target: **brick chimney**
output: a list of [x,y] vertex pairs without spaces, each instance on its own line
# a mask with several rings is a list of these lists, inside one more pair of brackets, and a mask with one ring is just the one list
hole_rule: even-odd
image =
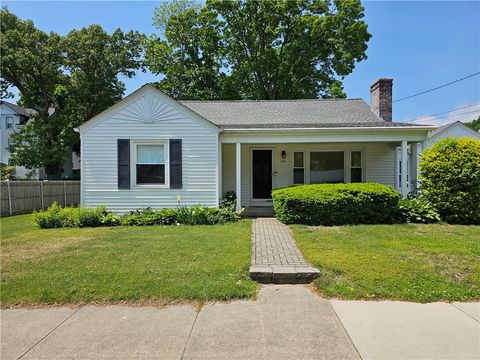
[[392,91],[393,79],[385,78],[379,78],[375,83],[371,85],[370,89],[371,97],[371,108],[374,113],[379,117],[386,121],[392,121]]

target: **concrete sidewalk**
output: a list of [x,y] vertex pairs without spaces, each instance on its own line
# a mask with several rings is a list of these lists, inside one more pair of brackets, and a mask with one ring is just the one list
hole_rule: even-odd
[[1,359],[171,359],[360,359],[480,359],[480,307],[479,303],[459,304],[434,303],[430,304],[418,304],[399,302],[375,302],[323,300],[303,285],[270,285],[262,288],[257,301],[207,304],[198,312],[190,305],[169,306],[165,308],[114,306],[101,307],[85,306],[80,308],[10,309],[1,311]]

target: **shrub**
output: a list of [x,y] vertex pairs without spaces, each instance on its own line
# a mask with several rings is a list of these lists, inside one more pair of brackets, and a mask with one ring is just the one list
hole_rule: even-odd
[[457,139],[447,138],[437,143],[430,148],[425,150],[421,156],[420,165],[421,190],[423,195],[436,209],[445,222],[460,224],[480,224],[480,141],[466,138]]
[[440,221],[440,216],[438,213],[430,203],[422,197],[412,197],[414,198],[401,199],[399,203],[399,216],[398,220],[401,222],[414,223],[432,223]]
[[0,169],[0,180],[15,180],[16,176],[16,167],[14,166],[1,166]]
[[55,202],[47,211],[34,212],[33,216],[36,223],[40,228],[81,227],[113,226],[122,225],[135,226],[158,225],[168,225],[183,224],[188,225],[221,224],[240,220],[240,214],[231,207],[221,208],[213,208],[203,207],[199,205],[192,207],[180,207],[177,209],[166,209],[154,210],[150,208],[136,210],[122,216],[107,211],[103,205],[96,208],[76,208],[68,207],[62,208]]
[[143,209],[131,211],[129,214],[123,215],[120,219],[121,225],[132,225],[136,226],[153,225],[174,225],[177,221],[177,213],[175,209],[166,209],[154,210],[150,208]]
[[236,207],[236,203],[237,197],[235,192],[233,191],[229,191],[225,193],[224,197],[221,202],[220,205],[221,208],[234,208]]
[[75,208],[67,207],[63,208],[55,202],[51,206],[47,211],[33,212],[33,219],[40,228],[45,228],[78,227],[93,227],[104,226],[103,218],[109,214],[104,206],[102,206],[95,208]]
[[193,207],[179,207],[177,211],[177,221],[179,224],[192,225],[203,225],[222,224],[227,222],[238,221],[240,217],[239,213],[235,211],[232,207],[212,208],[197,205]]
[[281,221],[288,224],[294,223],[312,225],[326,225],[365,224],[390,223],[394,222],[397,214],[400,195],[390,186],[374,183],[351,183],[347,184],[315,184],[279,189],[272,192],[275,215]]

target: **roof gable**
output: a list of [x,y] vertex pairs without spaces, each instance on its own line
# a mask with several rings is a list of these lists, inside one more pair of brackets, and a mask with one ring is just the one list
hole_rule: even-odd
[[115,118],[126,121],[144,123],[158,123],[165,121],[175,120],[175,116],[179,114],[187,115],[196,119],[205,125],[218,130],[218,127],[208,120],[179,103],[151,85],[145,85],[93,118],[82,124],[79,128],[81,132],[86,132],[100,123],[109,118]]
[[470,128],[460,121],[455,121],[455,122],[439,127],[434,131],[433,132],[431,137],[429,138],[436,138],[436,137],[449,131],[455,127],[459,127],[468,132],[472,134],[472,136],[478,139],[480,139],[480,133]]

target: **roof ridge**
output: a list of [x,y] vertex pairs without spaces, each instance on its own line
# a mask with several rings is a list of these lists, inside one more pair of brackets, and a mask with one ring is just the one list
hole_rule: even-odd
[[268,100],[256,100],[252,99],[236,100],[176,100],[182,103],[223,103],[227,102],[236,103],[242,103],[257,102],[255,103],[268,102],[276,103],[281,102],[312,102],[335,101],[353,101],[364,100],[361,98],[344,98],[340,99],[336,98],[334,99],[290,99]]

